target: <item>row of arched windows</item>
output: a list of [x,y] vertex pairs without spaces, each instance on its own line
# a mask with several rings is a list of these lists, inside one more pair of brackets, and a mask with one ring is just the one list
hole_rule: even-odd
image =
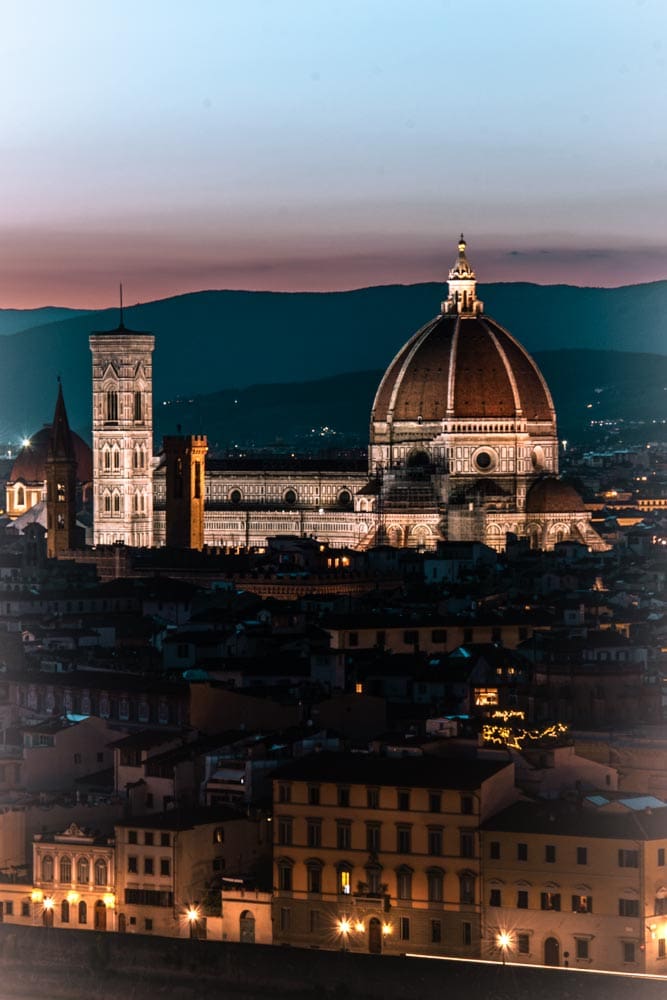
[[[59,860],[59,882],[67,884],[72,884],[73,871],[76,876],[75,880],[77,884],[90,884],[91,864],[87,857],[79,857],[74,865],[71,857],[64,855]],[[93,863],[94,884],[98,886],[108,886],[108,862],[102,858],[97,858]],[[41,858],[41,881],[46,882],[54,882],[56,862],[52,855],[47,854]]]
[[61,902],[61,913],[60,915],[61,923],[70,923],[72,909],[75,905],[78,918],[78,923],[84,925],[88,922],[88,907],[86,902],[82,900],[77,904],[72,904],[66,899]]
[[[121,467],[121,448],[117,445],[111,445],[105,444],[102,448],[102,468],[104,472],[119,471]],[[132,465],[134,469],[145,469],[147,466],[147,453],[145,445],[141,444],[136,444],[133,450],[132,459]]]
[[[104,395],[104,420],[107,422],[117,422],[119,418],[119,395],[117,389],[107,389]],[[142,422],[144,418],[143,391],[136,390],[133,395],[133,408],[132,413],[134,422]]]

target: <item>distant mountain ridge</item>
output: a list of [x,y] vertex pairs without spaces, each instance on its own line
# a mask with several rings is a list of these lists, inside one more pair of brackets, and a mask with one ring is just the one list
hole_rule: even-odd
[[[165,433],[172,433],[178,424],[188,432],[207,434],[211,448],[226,449],[237,443],[267,445],[279,438],[289,440],[311,436],[312,445],[336,445],[342,436],[354,436],[366,444],[371,408],[383,371],[379,369],[333,376],[305,382],[261,385],[225,390],[171,403],[156,410],[156,441]],[[538,352],[534,355],[551,389],[558,416],[560,437],[578,437],[591,420],[617,419],[620,415],[627,420],[649,420],[667,415],[667,356],[604,351],[565,350]],[[325,426],[336,430],[337,436],[318,440],[318,431]]]
[[73,308],[47,306],[33,309],[0,309],[0,336],[10,335],[28,329],[50,323],[67,319],[79,315],[86,314],[90,310],[72,309]]
[[[175,398],[191,398],[228,388],[267,384],[305,382],[345,373],[384,370],[397,350],[417,329],[438,313],[446,288],[445,283],[382,286],[336,293],[281,293],[208,290],[126,308],[125,321],[129,328],[152,331],[156,336],[154,376],[154,411]],[[619,351],[665,353],[667,342],[667,281],[607,290],[603,289],[506,283],[478,287],[486,312],[511,331],[529,351],[604,348]],[[50,419],[56,394],[56,375],[61,374],[72,427],[89,436],[91,381],[88,336],[92,330],[114,329],[118,321],[117,309],[91,313],[77,314],[5,336],[0,341],[0,441],[30,433]]]

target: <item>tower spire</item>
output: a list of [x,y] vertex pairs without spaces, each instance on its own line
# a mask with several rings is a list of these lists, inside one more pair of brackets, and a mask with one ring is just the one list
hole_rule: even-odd
[[55,459],[65,459],[69,461],[76,461],[75,453],[62,391],[62,381],[58,374],[58,392],[49,442],[49,454]]
[[476,275],[467,258],[466,251],[467,244],[462,232],[458,242],[458,257],[448,274],[448,286],[449,292],[447,300],[442,303],[442,312],[448,314],[471,315],[480,314],[483,310],[483,303],[476,297]]

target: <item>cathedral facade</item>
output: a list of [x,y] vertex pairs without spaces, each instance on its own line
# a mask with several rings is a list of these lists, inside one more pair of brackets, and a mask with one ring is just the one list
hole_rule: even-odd
[[[439,539],[481,541],[499,551],[505,547],[507,532],[528,539],[534,548],[551,549],[559,540],[574,539],[596,549],[603,544],[590,525],[590,515],[575,490],[557,478],[559,451],[555,410],[548,387],[536,363],[512,335],[484,313],[476,292],[476,276],[467,259],[465,240],[461,237],[456,260],[449,273],[448,294],[437,316],[418,331],[393,358],[377,390],[371,413],[368,464],[364,469],[323,461],[284,461],[278,466],[231,460],[207,460],[203,540],[214,546],[263,546],[270,535],[291,534],[314,537],[333,545],[361,549],[382,543],[426,549],[434,548]],[[168,463],[162,458],[153,475],[154,522],[153,535],[156,545],[166,541],[168,494]]]
[[[371,411],[368,462],[363,465],[314,459],[250,460],[220,459],[208,455],[205,437],[170,436],[157,456],[153,453],[152,372],[153,334],[128,330],[121,319],[116,330],[91,334],[93,404],[92,453],[94,545],[121,543],[136,547],[263,547],[271,536],[288,534],[315,538],[334,546],[360,550],[379,544],[432,550],[439,540],[480,541],[499,551],[505,548],[508,533],[528,539],[534,548],[551,549],[559,541],[576,540],[596,550],[606,547],[590,525],[590,515],[577,492],[558,477],[559,448],[555,410],[550,392],[536,363],[510,333],[484,313],[462,236],[456,260],[449,273],[448,292],[438,314],[408,340],[389,364],[377,390]],[[15,518],[27,505],[28,485],[47,479],[45,470],[28,467],[28,456],[19,455],[16,465],[19,476],[8,484],[8,507]]]

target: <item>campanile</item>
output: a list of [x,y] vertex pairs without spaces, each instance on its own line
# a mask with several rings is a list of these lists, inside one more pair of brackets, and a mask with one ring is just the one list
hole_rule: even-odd
[[155,340],[151,333],[128,330],[124,325],[122,297],[119,324],[115,330],[91,333],[89,340],[92,356],[93,496],[94,544],[112,544],[118,542],[137,547],[151,547],[153,535],[152,469],[152,356]]

